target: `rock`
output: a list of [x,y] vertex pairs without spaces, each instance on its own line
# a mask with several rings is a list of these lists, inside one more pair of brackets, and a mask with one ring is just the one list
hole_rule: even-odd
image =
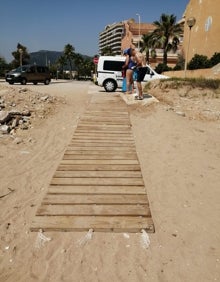
[[19,93],[26,92],[29,90],[26,88],[21,88],[19,91]]
[[6,125],[1,125],[0,128],[0,132],[2,132],[4,134],[8,134],[10,131],[10,127]]
[[29,128],[28,125],[23,123],[23,124],[20,125],[20,128],[23,130],[27,130]]
[[48,100],[49,96],[47,95],[40,98],[41,101],[45,101]]
[[21,138],[17,137],[16,137],[13,142],[13,143],[18,144],[22,143],[23,141]]
[[0,111],[0,124],[2,124],[8,121],[9,119],[10,121],[11,115],[10,117],[10,112],[6,111]]
[[180,111],[176,111],[176,114],[180,116],[185,117],[185,113]]

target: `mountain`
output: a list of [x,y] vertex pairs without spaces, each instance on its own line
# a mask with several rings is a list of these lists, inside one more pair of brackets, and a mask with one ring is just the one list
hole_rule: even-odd
[[35,63],[39,65],[51,65],[55,64],[58,59],[63,53],[64,52],[58,51],[41,50],[36,52],[31,52],[30,55],[30,64],[34,64]]
[[[54,51],[44,50],[40,50],[40,51],[28,53],[30,54],[30,64],[35,64],[33,63],[40,65],[48,65],[46,66],[52,65],[56,63],[58,59],[63,53],[62,51]],[[91,59],[92,61],[92,57],[85,55],[79,54],[85,59]],[[74,69],[74,65],[73,63],[73,67]]]

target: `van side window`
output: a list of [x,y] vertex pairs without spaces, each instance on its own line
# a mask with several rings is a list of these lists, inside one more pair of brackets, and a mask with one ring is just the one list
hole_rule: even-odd
[[35,73],[36,71],[34,66],[31,66],[29,70],[30,73]]
[[124,64],[124,62],[122,61],[109,61],[111,60],[107,61],[108,60],[104,61],[103,70],[114,71],[120,71],[118,72],[122,71],[122,67]]

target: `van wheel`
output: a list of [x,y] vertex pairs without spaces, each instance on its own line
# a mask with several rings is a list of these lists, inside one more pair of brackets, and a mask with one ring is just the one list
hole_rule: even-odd
[[15,83],[10,81],[9,84],[12,85]]
[[25,78],[22,78],[21,83],[22,85],[26,85],[27,81]]
[[103,85],[107,93],[108,92],[114,92],[116,90],[117,86],[116,82],[113,80],[106,80]]
[[48,85],[50,82],[49,78],[48,80],[47,78],[44,82],[45,85]]

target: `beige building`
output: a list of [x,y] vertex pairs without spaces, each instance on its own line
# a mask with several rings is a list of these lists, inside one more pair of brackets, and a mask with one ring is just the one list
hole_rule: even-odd
[[123,50],[132,46],[133,45],[137,47],[138,47],[138,43],[140,42],[143,35],[153,31],[154,27],[152,24],[144,23],[137,23],[134,19],[130,19],[122,22],[116,23],[110,24],[112,25],[107,25],[103,31],[99,33],[99,52],[101,53],[103,48],[107,47],[111,47],[112,51],[116,55],[122,54]]
[[[220,22],[219,18],[220,4],[220,0],[190,0],[186,8],[184,15],[185,21],[184,29],[184,33],[183,50],[185,55],[188,51],[187,61],[190,61],[192,57],[196,54],[205,55],[209,58],[216,52],[220,52]],[[193,16],[196,20],[195,25],[190,29],[187,24],[187,20]]]

